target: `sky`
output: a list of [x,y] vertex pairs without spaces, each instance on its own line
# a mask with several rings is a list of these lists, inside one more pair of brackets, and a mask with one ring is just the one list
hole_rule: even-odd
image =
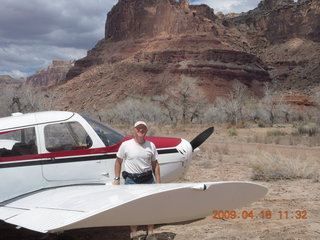
[[[86,56],[88,50],[92,49],[97,42],[104,38],[105,24],[107,14],[119,0],[26,0],[0,0],[0,75],[9,75],[12,77],[17,78],[30,76],[38,70],[48,67],[52,62],[52,60],[64,60],[79,59]],[[190,4],[206,4],[214,9],[215,14],[220,11],[224,13],[235,12],[239,13],[248,11],[256,7],[261,0],[190,0]]]

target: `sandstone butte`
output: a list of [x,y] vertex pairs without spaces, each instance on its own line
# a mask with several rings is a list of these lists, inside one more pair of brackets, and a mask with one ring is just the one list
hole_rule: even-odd
[[105,26],[105,38],[101,40],[88,52],[87,56],[74,62],[64,69],[64,77],[57,79],[46,76],[46,72],[40,71],[41,77],[34,75],[27,81],[34,86],[56,85],[55,91],[68,93],[64,101],[70,110],[87,109],[93,106],[101,107],[108,103],[114,103],[131,96],[151,96],[163,94],[170,87],[181,81],[181,75],[195,79],[203,97],[212,101],[218,96],[225,96],[236,80],[242,82],[258,96],[262,94],[262,88],[265,82],[277,80],[281,83],[281,89],[285,92],[297,92],[303,94],[310,94],[312,90],[319,89],[320,63],[319,55],[320,51],[320,0],[300,0],[296,3],[292,0],[262,0],[256,8],[246,13],[224,15],[220,13],[215,14],[214,10],[205,5],[190,5],[188,0],[119,0],[108,14]]

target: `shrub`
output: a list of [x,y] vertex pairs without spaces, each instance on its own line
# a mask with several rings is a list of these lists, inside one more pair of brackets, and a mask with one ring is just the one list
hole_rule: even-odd
[[308,179],[313,178],[314,174],[314,167],[298,158],[292,159],[294,158],[287,158],[279,154],[272,154],[264,152],[261,152],[253,156],[249,166],[253,169],[252,179],[257,180],[262,180],[269,181],[274,180],[291,179],[304,178]]
[[258,120],[257,121],[258,127],[263,128],[267,127],[267,126],[266,122],[260,119]]
[[236,127],[232,126],[234,127],[231,127],[228,131],[230,136],[237,136],[238,135]]
[[314,181],[315,182],[320,182],[320,173],[314,173],[312,177],[312,178]]
[[287,133],[281,130],[277,129],[273,130],[268,130],[267,132],[267,136],[283,136],[287,135]]
[[316,127],[300,126],[298,129],[298,134],[301,135],[307,135],[312,136],[316,135],[317,131],[317,128]]
[[304,135],[313,136],[317,135],[320,131],[320,127],[314,124],[310,124],[302,123],[303,124],[299,124],[295,127],[297,128],[296,131],[293,132],[292,135],[302,136]]

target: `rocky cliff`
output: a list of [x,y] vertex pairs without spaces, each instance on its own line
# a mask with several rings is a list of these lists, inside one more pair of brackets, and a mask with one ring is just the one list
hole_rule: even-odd
[[292,0],[262,0],[257,8],[242,15],[231,19],[231,20],[237,27],[239,29],[245,33],[250,40],[257,45],[281,43],[293,38],[302,38],[316,42],[320,42],[320,26],[319,22],[320,12],[320,5],[318,0],[300,0],[299,2],[295,2]]
[[13,87],[18,88],[22,86],[25,81],[26,80],[22,78],[18,79],[12,78],[11,76],[7,75],[0,75],[0,88],[7,87]]
[[142,38],[150,38],[162,36],[185,34],[192,34],[195,32],[212,32],[211,26],[203,23],[205,19],[214,21],[216,17],[208,6],[189,6],[188,1],[183,1],[177,2],[174,0],[165,0],[161,1],[155,0],[144,1],[120,0],[118,4],[108,13],[106,25],[105,38],[115,41]]
[[319,86],[320,82],[319,76],[320,72],[320,60],[319,56],[320,50],[320,4],[319,0],[299,0],[297,3],[292,0],[262,0],[256,9],[237,17],[225,20],[229,25],[241,31],[250,44],[249,45],[247,51],[261,58],[268,66],[271,78],[279,81],[282,83],[284,90],[299,91],[304,93],[308,93],[315,87]]
[[319,85],[319,54],[320,50],[319,39],[319,0],[301,0],[297,2],[290,0],[263,0],[256,9],[243,14],[231,15],[216,14],[207,5],[190,5],[188,0],[121,0],[109,11],[105,27],[105,38],[98,42],[85,58],[76,61],[74,65],[67,74],[67,82],[58,88],[68,91],[69,98],[65,102],[78,108],[87,108],[93,105],[102,106],[107,102],[116,102],[129,96],[151,96],[163,94],[166,90],[180,81],[184,75],[197,81],[197,85],[207,99],[212,100],[216,97],[225,95],[230,89],[233,82],[237,80],[245,84],[257,95],[261,94],[262,85],[268,81],[277,80],[281,82],[284,91],[303,91],[307,93]]
[[26,84],[39,88],[45,88],[59,84],[65,81],[67,73],[74,64],[74,61],[70,61],[54,60],[50,66],[45,69],[40,70],[35,73],[27,78]]
[[188,76],[196,80],[199,87],[206,98],[212,100],[217,96],[222,96],[226,94],[236,80],[243,82],[256,94],[260,94],[263,83],[270,80],[267,67],[259,57],[244,51],[242,45],[246,40],[239,31],[232,28],[226,28],[209,7],[205,5],[189,5],[189,1],[161,0],[120,0],[107,15],[105,39],[101,40],[89,53],[86,57],[75,62],[75,66],[71,68],[67,75],[69,91],[75,91],[75,96],[85,96],[85,91],[76,86],[80,81],[100,97],[88,96],[91,100],[80,104],[83,108],[93,103],[99,105],[94,98],[110,102],[118,101],[128,96],[138,95],[151,96],[163,94],[169,87],[178,83],[182,76]]

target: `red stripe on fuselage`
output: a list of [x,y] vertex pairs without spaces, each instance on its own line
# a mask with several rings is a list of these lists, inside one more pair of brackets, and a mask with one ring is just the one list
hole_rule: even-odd
[[[172,148],[178,146],[181,142],[182,141],[181,138],[177,138],[161,137],[146,137],[147,140],[155,144],[155,145],[157,149],[168,148]],[[122,142],[129,140],[134,138],[134,136],[128,136],[124,138]],[[121,144],[118,146],[119,147]],[[115,146],[117,146],[116,144]]]
[[3,131],[5,132],[0,132],[0,134],[4,134],[16,131],[23,130],[21,129],[13,129],[15,130]]
[[[39,154],[30,155],[26,155],[7,157],[0,157],[0,163],[28,160],[34,160],[47,158],[68,157],[72,156],[91,155],[99,154],[116,153],[118,150],[122,142],[129,140],[133,138],[133,136],[128,136],[130,137],[125,137],[121,142],[115,145],[107,147],[99,148],[87,149],[75,150],[59,152]],[[157,149],[167,148],[171,148],[175,147],[181,143],[181,139],[179,138],[152,137],[146,137],[146,139],[154,143]]]
[[181,138],[177,138],[159,137],[146,137],[146,139],[154,143],[157,149],[160,148],[170,148],[178,146],[181,142],[182,141]]
[[107,151],[108,147],[106,147],[102,148],[87,149],[81,150],[75,150],[59,152],[51,153],[38,154],[30,155],[26,155],[7,157],[1,157],[0,159],[0,163],[11,162],[27,160],[34,160],[48,158],[67,157],[73,156],[90,155],[109,153],[109,151]]

